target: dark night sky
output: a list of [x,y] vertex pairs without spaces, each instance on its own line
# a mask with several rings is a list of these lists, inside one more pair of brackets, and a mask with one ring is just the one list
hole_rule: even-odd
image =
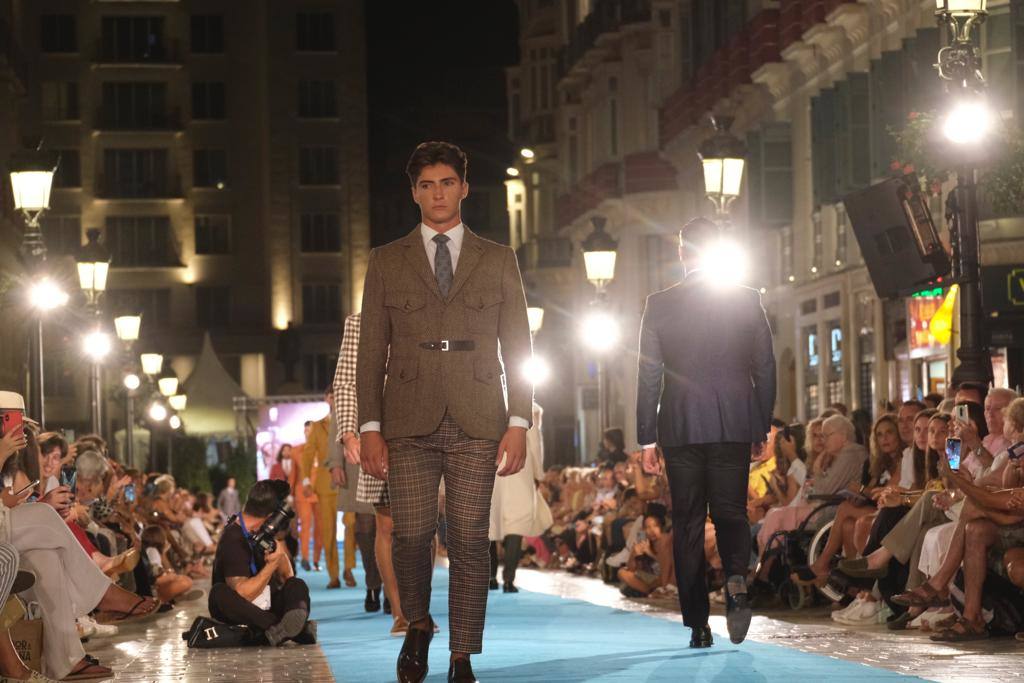
[[500,183],[514,149],[507,137],[504,67],[516,63],[518,50],[517,12],[513,0],[447,0],[437,3],[388,3],[369,0],[367,8],[369,138],[372,242],[376,246],[406,234],[419,216],[410,198],[403,167],[416,144],[424,140],[443,139],[462,145],[470,159],[469,179],[471,183]]

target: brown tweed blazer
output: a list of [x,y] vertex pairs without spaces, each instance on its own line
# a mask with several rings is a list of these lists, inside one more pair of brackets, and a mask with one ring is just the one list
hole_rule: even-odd
[[[384,439],[432,435],[447,411],[466,434],[473,438],[499,440],[507,429],[509,415],[531,420],[533,388],[522,376],[521,368],[532,352],[524,291],[515,253],[511,248],[481,238],[466,228],[453,282],[447,300],[442,298],[425,251],[419,225],[407,236],[371,251],[363,294],[357,368],[357,395],[359,422],[380,421]],[[476,349],[469,351],[440,351],[421,348],[421,342],[473,340]]]

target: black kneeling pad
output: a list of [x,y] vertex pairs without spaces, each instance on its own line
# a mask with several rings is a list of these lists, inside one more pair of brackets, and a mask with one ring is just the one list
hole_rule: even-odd
[[188,648],[222,648],[251,646],[265,644],[264,640],[259,632],[248,626],[231,625],[222,623],[209,618],[200,616],[194,620],[189,630],[181,634],[182,638],[187,641]]

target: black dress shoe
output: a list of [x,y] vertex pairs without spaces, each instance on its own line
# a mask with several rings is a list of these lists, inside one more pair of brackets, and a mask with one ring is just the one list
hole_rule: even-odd
[[749,629],[752,613],[750,603],[745,584],[742,585],[742,592],[731,593],[727,585],[725,592],[726,596],[727,627],[732,644],[739,644],[743,642]]
[[519,589],[512,583],[510,582],[504,584],[502,589],[504,593],[518,593]]
[[372,613],[379,611],[381,607],[379,599],[379,592],[376,592],[371,589],[367,589],[364,605],[365,612]]
[[496,590],[499,588],[499,584],[497,580],[493,578],[491,578],[489,584],[489,590]]
[[689,648],[707,648],[713,646],[713,640],[710,626],[704,625],[705,626],[692,628],[692,633]]
[[451,662],[448,674],[448,683],[478,683],[469,660],[464,658],[460,658]]
[[383,613],[387,615],[391,615],[392,613],[391,605],[389,600],[385,595],[383,602]]
[[429,646],[433,636],[433,623],[431,619],[430,627],[426,630],[409,627],[397,662],[397,676],[399,683],[420,683],[426,678],[428,671],[428,658]]

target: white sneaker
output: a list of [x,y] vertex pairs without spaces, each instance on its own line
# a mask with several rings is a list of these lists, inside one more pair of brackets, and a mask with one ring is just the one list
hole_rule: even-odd
[[79,617],[78,621],[81,626],[89,630],[89,634],[95,637],[111,637],[117,635],[119,631],[118,625],[111,625],[99,624],[89,616]]
[[858,610],[864,601],[861,597],[856,598],[844,608],[838,609],[831,612],[831,616],[832,620],[838,623],[846,623],[842,620],[848,615]]
[[856,608],[833,618],[844,625],[856,626],[863,625],[873,625],[878,623],[879,614],[881,609],[881,602],[864,600],[858,604]]

